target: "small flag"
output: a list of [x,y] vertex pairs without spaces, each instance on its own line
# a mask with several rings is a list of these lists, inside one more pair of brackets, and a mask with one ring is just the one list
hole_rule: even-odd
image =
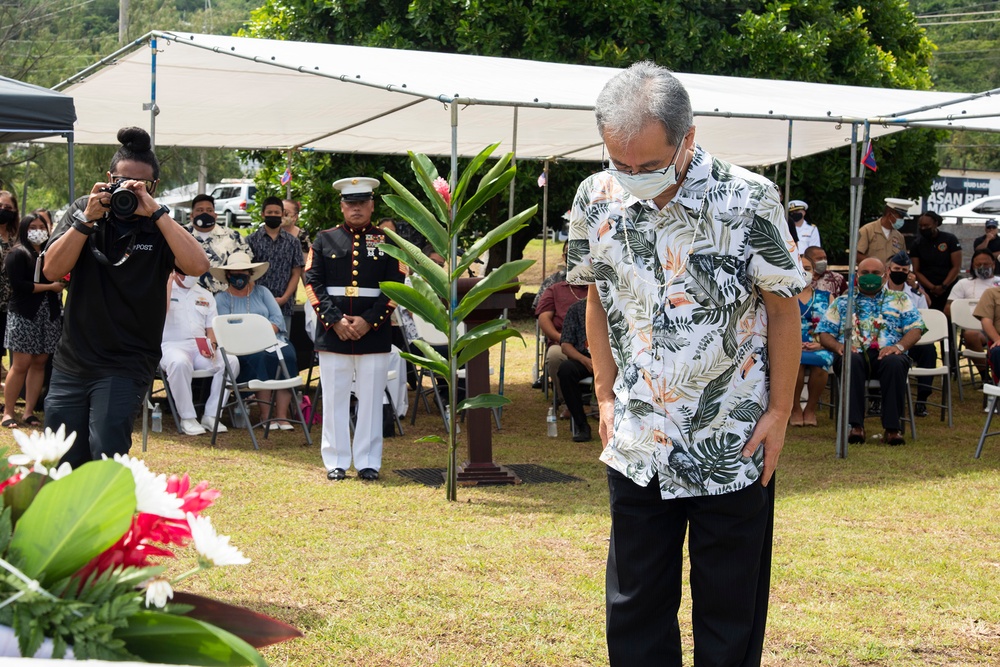
[[537,181],[538,187],[545,187],[547,183],[547,175],[544,170],[539,176]]
[[862,160],[862,165],[874,172],[876,172],[878,167],[876,161],[873,150],[873,142],[869,140],[867,149]]
[[291,182],[292,178],[292,174],[289,168],[286,167],[286,169],[282,175],[280,181],[281,185],[286,185]]

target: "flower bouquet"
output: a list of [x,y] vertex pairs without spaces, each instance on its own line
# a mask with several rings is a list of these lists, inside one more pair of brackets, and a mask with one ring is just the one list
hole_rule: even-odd
[[[173,590],[179,582],[209,567],[239,565],[249,562],[226,536],[218,535],[204,512],[220,494],[205,482],[192,486],[189,477],[156,475],[140,460],[125,455],[86,464],[73,471],[67,463],[54,467],[76,438],[61,427],[58,432],[13,433],[23,453],[8,457],[9,466],[0,466],[0,655],[109,660],[132,660],[191,665],[266,665],[256,648],[302,635],[293,627],[245,609]],[[173,578],[155,560],[174,557],[173,548],[190,546],[197,552],[197,566]]]

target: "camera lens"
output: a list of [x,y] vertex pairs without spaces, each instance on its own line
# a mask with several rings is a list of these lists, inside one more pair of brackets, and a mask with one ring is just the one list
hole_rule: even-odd
[[138,197],[132,191],[119,187],[111,194],[110,201],[110,210],[113,215],[120,219],[125,219],[133,216],[138,207]]

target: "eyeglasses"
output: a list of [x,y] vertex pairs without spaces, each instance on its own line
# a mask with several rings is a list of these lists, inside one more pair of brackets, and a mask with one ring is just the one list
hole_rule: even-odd
[[637,171],[618,169],[610,159],[603,161],[605,171],[610,172],[618,172],[629,176],[642,175],[665,175],[669,172],[671,168],[676,168],[675,162],[683,141],[675,149],[674,153],[669,160],[669,166],[663,169],[651,170],[641,170]]
[[143,183],[148,193],[153,194],[156,187],[157,181],[133,178],[125,176],[120,176],[112,175],[112,184],[119,185],[126,181],[137,181]]

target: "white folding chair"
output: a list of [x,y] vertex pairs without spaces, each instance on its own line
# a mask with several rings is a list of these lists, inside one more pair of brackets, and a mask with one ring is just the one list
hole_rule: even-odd
[[989,430],[993,417],[996,412],[996,408],[997,398],[1000,397],[1000,386],[995,385],[988,383],[984,383],[983,387],[984,397],[988,399],[987,404],[987,417],[977,447],[974,458],[979,458],[983,449],[985,438],[1000,435],[1000,431],[994,432],[990,432]]
[[[986,364],[987,353],[971,350],[965,348],[963,331],[975,331],[982,332],[982,325],[978,318],[974,317],[973,313],[978,301],[974,299],[957,299],[952,301],[950,310],[952,325],[960,358],[957,370],[958,386],[960,400],[964,400],[962,372],[962,361],[966,362],[972,386],[976,384],[975,378],[977,373],[981,375],[977,361]],[[984,383],[988,380],[981,377]]]
[[[260,449],[253,428],[263,425],[265,438],[269,437],[270,423],[280,420],[275,416],[276,391],[289,389],[292,393],[291,403],[298,418],[288,418],[287,421],[301,424],[308,445],[312,444],[310,433],[301,409],[301,400],[296,389],[304,384],[300,376],[291,377],[286,367],[279,342],[270,322],[262,316],[250,313],[217,316],[213,321],[213,328],[225,367],[226,388],[231,391],[231,397],[225,406],[219,404],[216,416],[216,425],[224,407],[230,408],[235,404],[241,412],[255,449]],[[226,355],[241,356],[263,351],[276,352],[279,367],[276,378],[264,380],[253,379],[239,384]],[[270,405],[269,418],[257,423],[251,423],[248,407],[240,392],[254,392],[272,391],[270,403],[255,398],[254,403]],[[212,444],[216,441],[217,429],[213,429]]]
[[[949,428],[953,428],[951,385],[950,352],[949,334],[947,318],[943,312],[933,309],[920,309],[919,311],[927,330],[919,340],[917,345],[935,344],[942,340],[943,346],[943,358],[942,365],[935,368],[928,369],[915,367],[911,367],[907,376],[907,393],[912,397],[910,378],[929,378],[942,377],[942,398],[940,403],[927,401],[926,405],[941,407],[941,421],[943,421],[947,410]],[[915,420],[911,420],[913,438],[916,439]],[[908,405],[912,405],[912,399],[908,397]]]

